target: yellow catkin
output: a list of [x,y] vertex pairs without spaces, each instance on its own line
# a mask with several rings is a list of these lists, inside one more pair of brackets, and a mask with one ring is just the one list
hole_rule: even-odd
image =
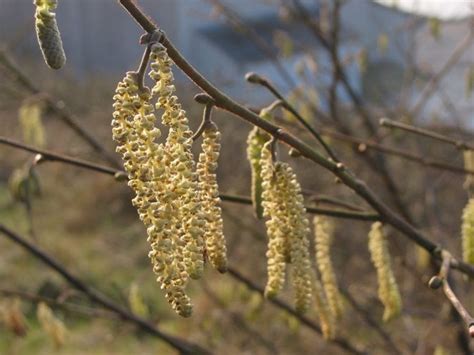
[[48,305],[42,302],[37,305],[37,317],[40,324],[44,331],[50,336],[54,343],[57,348],[61,347],[65,343],[66,333],[66,328],[64,324],[60,319],[55,316],[53,312]]
[[383,321],[388,321],[400,314],[402,305],[401,297],[399,291],[391,266],[391,264],[386,237],[383,231],[383,225],[379,222],[375,222],[372,226],[369,235],[369,250],[371,255],[371,259],[377,272],[378,284],[378,296],[384,307]]
[[[472,150],[465,150],[463,155],[464,159],[464,165],[465,169],[472,171],[474,171],[474,151]],[[474,175],[470,174],[467,174],[464,186],[467,191],[472,194],[474,194]]]
[[309,222],[307,218],[300,186],[292,169],[288,164],[281,162],[273,163],[270,147],[271,141],[264,145],[261,158],[262,163],[263,197],[264,216],[269,218],[266,223],[269,240],[267,255],[268,261],[268,280],[265,292],[268,297],[273,297],[280,291],[283,286],[285,278],[285,263],[288,253],[292,264],[292,279],[295,292],[295,307],[298,312],[305,312],[310,306],[312,302],[313,276],[309,254]]
[[255,216],[260,219],[263,217],[262,194],[261,161],[261,154],[263,146],[270,138],[268,134],[257,127],[254,127],[250,132],[247,139],[247,159],[249,160],[251,169],[251,191],[252,203],[254,210]]
[[32,100],[26,100],[21,106],[19,110],[18,117],[20,125],[22,132],[24,142],[31,145],[41,148],[45,146],[46,139],[45,138],[46,136],[44,128],[41,117],[42,109],[41,105],[39,103]]
[[320,281],[313,272],[313,285],[315,305],[316,310],[318,314],[319,319],[323,336],[326,340],[334,339],[337,331],[335,318],[330,308],[322,285]]
[[330,309],[335,318],[339,318],[342,316],[343,308],[342,298],[338,288],[335,274],[330,255],[331,246],[334,232],[334,226],[331,220],[323,216],[315,216],[313,222],[314,222],[315,236],[315,249],[316,263],[318,267],[323,285]]
[[461,234],[462,232],[462,248],[463,260],[467,263],[474,264],[474,198],[470,198],[463,212],[462,219]]
[[[163,45],[153,45],[150,57],[152,62],[150,76],[155,82],[152,91],[139,86],[137,73],[130,71],[118,85],[114,99],[113,137],[117,144],[117,150],[122,156],[129,180],[129,185],[135,192],[136,196],[132,201],[141,219],[146,227],[151,250],[149,254],[154,271],[168,301],[177,313],[185,317],[190,316],[192,312],[192,304],[185,291],[189,278],[197,279],[202,275],[204,264],[204,228],[207,222],[199,189],[195,162],[191,151],[192,135],[185,112],[174,94],[175,90],[173,74],[171,69],[172,63]],[[168,135],[164,143],[156,142],[162,133],[155,125],[156,118],[151,100],[156,98],[156,108],[161,114],[161,123],[168,128]]]
[[207,254],[210,262],[219,272],[227,272],[227,265],[226,244],[223,229],[223,222],[217,181],[215,172],[217,168],[217,162],[219,157],[220,145],[220,134],[215,123],[209,122],[203,134],[202,152],[199,157],[199,161],[197,165],[197,170],[203,210],[206,215],[207,224],[206,224],[204,236]]
[[65,64],[66,59],[59,30],[57,25],[56,16],[54,12],[57,6],[57,0],[35,0],[34,3],[36,5],[35,20],[35,26],[39,45],[46,63],[51,69],[60,69]]

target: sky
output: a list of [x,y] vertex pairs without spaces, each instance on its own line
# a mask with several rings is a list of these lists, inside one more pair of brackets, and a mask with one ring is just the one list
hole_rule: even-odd
[[435,17],[441,20],[456,20],[465,18],[474,15],[474,0],[373,0],[376,2],[383,5],[391,7],[396,7],[403,11],[427,17]]

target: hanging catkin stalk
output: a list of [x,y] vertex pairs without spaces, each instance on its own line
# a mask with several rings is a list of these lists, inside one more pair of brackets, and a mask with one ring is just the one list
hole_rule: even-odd
[[66,59],[61,38],[56,19],[56,15],[54,12],[57,6],[57,0],[35,0],[34,3],[36,5],[35,20],[35,26],[39,45],[46,63],[51,69],[60,69],[65,64]]
[[314,216],[315,241],[316,263],[320,273],[322,282],[331,312],[335,318],[341,318],[343,309],[342,298],[338,288],[335,274],[330,255],[331,246],[334,232],[334,226],[330,220],[323,216]]
[[220,148],[220,134],[215,124],[211,121],[205,123],[206,127],[203,132],[202,152],[199,157],[199,161],[197,165],[197,170],[202,203],[207,222],[204,236],[207,254],[211,264],[220,272],[227,272],[227,266],[226,245],[223,230],[223,224],[218,187],[215,171],[216,171]]
[[383,321],[388,321],[400,314],[402,305],[400,293],[391,266],[391,264],[386,237],[383,232],[383,225],[379,222],[375,222],[372,226],[369,235],[369,249],[371,256],[371,258],[377,272],[378,284],[378,296],[384,307]]

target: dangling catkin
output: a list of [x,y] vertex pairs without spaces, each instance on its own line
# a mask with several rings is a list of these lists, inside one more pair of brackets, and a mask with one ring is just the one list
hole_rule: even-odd
[[315,230],[315,247],[316,261],[321,277],[322,282],[329,306],[330,309],[335,318],[341,318],[343,309],[342,298],[338,288],[336,278],[332,264],[330,254],[331,247],[334,231],[334,226],[330,220],[323,216],[315,216],[313,221]]
[[204,227],[206,223],[205,215],[198,191],[198,184],[195,161],[191,150],[192,146],[192,135],[185,112],[178,101],[177,96],[173,95],[175,88],[173,84],[174,79],[171,67],[173,63],[163,45],[153,45],[151,57],[152,61],[150,76],[156,83],[152,90],[152,94],[158,97],[156,108],[164,111],[161,118],[163,124],[169,127],[169,131],[165,146],[167,161],[164,163],[169,164],[170,182],[169,190],[174,192],[174,197],[180,204],[174,204],[174,216],[178,234],[182,235],[183,247],[182,251],[187,273],[194,279],[200,278],[203,272],[204,262],[203,258],[204,250]]
[[461,225],[462,233],[462,246],[463,260],[467,263],[474,264],[474,198],[470,198],[463,212],[462,219],[462,227]]
[[36,5],[35,20],[35,24],[38,42],[45,61],[48,66],[53,69],[59,69],[66,63],[66,58],[63,47],[60,33],[57,25],[56,16],[54,12],[57,6],[57,0],[35,0],[34,3]]
[[383,225],[379,222],[375,222],[372,226],[369,235],[369,249],[371,256],[371,258],[377,272],[378,284],[378,296],[384,307],[383,321],[388,321],[394,318],[401,312],[402,303],[398,287],[391,266],[391,264],[386,237],[383,232]]
[[320,281],[313,272],[313,286],[314,292],[315,306],[320,322],[322,332],[325,339],[334,339],[337,331],[335,318],[329,306],[327,299]]
[[285,211],[285,207],[282,203],[281,194],[276,173],[274,169],[271,152],[267,142],[261,152],[261,168],[262,186],[263,190],[262,195],[263,216],[270,218],[266,222],[267,234],[269,239],[268,243],[267,258],[267,283],[265,289],[265,296],[269,298],[275,297],[281,290],[284,286],[286,270],[285,256],[286,240],[289,233],[289,222]]
[[288,253],[292,264],[292,279],[295,292],[295,307],[298,312],[305,312],[310,306],[312,301],[313,275],[309,254],[309,222],[307,218],[300,186],[292,169],[288,164],[281,162],[273,163],[270,147],[271,142],[267,142],[264,146],[261,154],[264,216],[269,218],[266,223],[269,240],[267,255],[268,261],[268,281],[265,291],[266,297],[273,297],[282,289],[285,278],[285,263]]
[[37,317],[40,324],[44,331],[50,336],[54,343],[57,348],[61,347],[65,342],[66,332],[66,328],[64,324],[60,319],[55,316],[53,312],[48,305],[42,302],[37,305]]
[[261,156],[263,145],[271,138],[268,134],[257,127],[254,127],[250,132],[247,139],[247,159],[249,160],[251,169],[251,195],[255,216],[259,219],[263,218],[262,195],[262,188],[261,165]]
[[226,245],[223,230],[223,223],[218,188],[215,171],[216,171],[220,148],[220,134],[216,125],[212,122],[208,122],[203,134],[202,152],[199,157],[197,168],[201,198],[206,217],[207,222],[204,236],[207,254],[211,264],[220,272],[227,272],[227,266]]

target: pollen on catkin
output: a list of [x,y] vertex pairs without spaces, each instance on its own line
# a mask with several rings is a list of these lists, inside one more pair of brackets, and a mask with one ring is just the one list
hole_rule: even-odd
[[129,185],[134,191],[136,195],[132,202],[137,209],[140,218],[147,229],[148,238],[151,248],[149,255],[155,273],[168,301],[176,312],[182,316],[190,316],[192,312],[192,306],[190,300],[185,291],[189,276],[186,265],[183,251],[186,241],[180,231],[184,222],[177,219],[176,212],[181,208],[182,200],[177,198],[178,193],[175,178],[171,172],[171,163],[170,154],[164,145],[156,142],[162,133],[155,126],[154,106],[150,103],[151,95],[149,90],[139,88],[136,72],[128,72],[123,80],[118,85],[114,99],[114,111],[112,125],[113,137],[117,144],[117,150],[122,156],[129,179]]
[[51,69],[59,69],[66,63],[66,58],[61,38],[56,19],[56,15],[54,12],[57,6],[57,0],[35,0],[34,3],[36,5],[35,20],[35,26],[39,45],[46,63]]
[[375,222],[372,226],[369,235],[369,250],[371,255],[371,259],[377,272],[378,284],[378,296],[384,307],[383,321],[389,321],[401,313],[402,302],[398,287],[391,266],[391,264],[386,237],[383,231],[383,225],[379,222]]
[[223,222],[217,181],[215,172],[217,168],[217,164],[220,148],[220,133],[213,122],[208,122],[202,134],[203,138],[202,149],[197,166],[197,171],[202,204],[207,223],[204,235],[205,244],[208,258],[213,267],[222,273],[227,271],[227,266],[226,243],[223,230]]
[[339,291],[334,270],[331,259],[330,253],[334,231],[334,226],[331,220],[323,216],[315,216],[313,222],[314,222],[315,240],[315,258],[321,277],[321,279],[330,309],[335,318],[339,318],[342,316],[343,308],[342,297]]
[[470,198],[463,212],[462,219],[461,234],[462,232],[462,247],[463,261],[467,263],[474,264],[474,197]]
[[268,261],[268,280],[265,292],[267,297],[275,296],[282,288],[284,283],[286,270],[286,262],[290,259],[292,264],[291,273],[295,296],[295,307],[297,311],[303,313],[310,307],[312,300],[313,279],[309,253],[309,244],[308,235],[310,230],[300,186],[292,169],[287,163],[278,162],[274,164],[270,148],[271,142],[267,142],[263,147],[261,159],[262,163],[263,199],[264,216],[269,218],[266,223],[269,240],[267,255]]
[[173,194],[173,198],[181,203],[175,204],[174,215],[177,222],[177,232],[181,235],[184,243],[182,251],[183,259],[186,266],[186,272],[194,279],[200,278],[203,272],[204,264],[204,227],[207,222],[198,190],[198,181],[195,161],[191,150],[193,133],[189,127],[188,119],[185,112],[178,101],[178,97],[174,95],[175,87],[173,83],[174,79],[171,67],[173,63],[169,57],[164,46],[157,44],[152,47],[151,60],[152,59],[150,76],[156,83],[152,90],[152,95],[157,97],[156,109],[163,111],[161,119],[163,124],[170,129],[164,146],[166,153],[166,163],[169,167],[170,181],[169,191]]
[[250,163],[251,171],[251,197],[255,215],[259,219],[263,218],[262,195],[262,188],[261,165],[261,157],[263,145],[271,138],[268,134],[257,127],[254,127],[250,132],[247,139],[247,158]]

